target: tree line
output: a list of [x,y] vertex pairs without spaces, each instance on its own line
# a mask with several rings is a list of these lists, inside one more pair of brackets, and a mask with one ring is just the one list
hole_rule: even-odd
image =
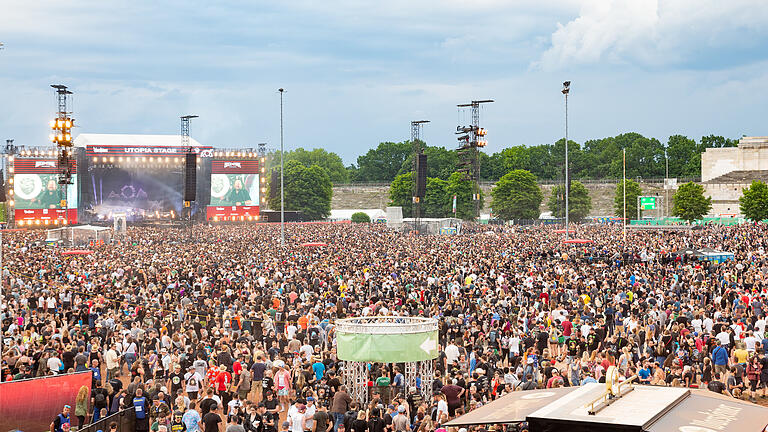
[[[406,217],[410,216],[411,196],[412,144],[408,141],[398,142],[383,142],[358,157],[355,163],[346,167],[338,154],[321,149],[307,150],[301,147],[284,153],[287,177],[291,177],[291,184],[286,186],[286,204],[290,210],[301,210],[315,218],[326,218],[330,212],[331,185],[353,182],[391,182],[390,205],[402,205]],[[682,135],[669,136],[666,143],[632,132],[611,137],[589,140],[582,144],[568,140],[570,175],[571,179],[613,179],[622,177],[622,151],[626,149],[627,178],[664,178],[668,164],[669,177],[699,177],[701,168],[701,153],[708,148],[734,147],[739,141],[714,135],[705,136],[697,141]],[[424,217],[442,217],[454,215],[468,219],[473,214],[472,185],[457,171],[458,157],[456,150],[443,147],[426,145],[422,141],[421,145],[427,155],[427,194],[422,205]],[[480,152],[480,180],[498,182],[518,169],[529,173],[537,180],[562,180],[564,176],[565,140],[561,139],[554,143],[531,146],[518,145],[506,148],[499,152],[491,154]],[[592,206],[586,188],[578,182],[571,182],[571,212],[576,211],[574,220],[586,216]],[[564,215],[563,190],[556,187],[546,204],[555,217]],[[279,153],[270,153],[267,163],[267,173],[279,173]],[[272,181],[269,181],[268,197],[271,209],[280,200]],[[502,211],[504,199],[493,197],[492,209]],[[452,212],[453,195],[457,196],[457,211]],[[320,203],[310,201],[319,199]]]
[[[664,178],[668,162],[669,177],[687,178],[700,176],[701,164],[700,155],[708,148],[732,147],[738,145],[738,140],[712,135],[704,136],[697,140],[681,135],[670,136],[664,143],[657,139],[630,132],[611,137],[590,140],[580,143],[569,140],[569,159],[571,179],[622,178],[622,150],[626,148],[627,178]],[[286,152],[284,156],[285,162],[295,160],[306,166],[318,165],[326,171],[334,184],[354,182],[391,182],[399,175],[410,172],[412,168],[412,144],[408,141],[398,142],[382,142],[357,158],[356,163],[346,166],[338,154],[321,149],[306,150],[301,148]],[[485,181],[496,181],[512,170],[521,169],[529,171],[540,180],[555,180],[564,178],[564,138],[552,144],[511,146],[492,154],[480,152],[480,178]],[[428,177],[436,178],[447,181],[456,169],[458,158],[456,150],[442,146],[431,146],[421,143],[428,158]],[[267,169],[279,165],[279,153],[271,153]]]

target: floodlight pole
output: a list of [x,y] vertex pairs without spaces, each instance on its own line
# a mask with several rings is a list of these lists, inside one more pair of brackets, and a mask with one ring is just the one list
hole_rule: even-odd
[[569,151],[568,146],[568,98],[570,85],[570,81],[564,81],[562,92],[565,97],[565,240],[569,240],[569,197],[570,187],[569,170],[568,155]]
[[284,155],[283,110],[283,99],[284,89],[279,87],[280,99],[280,149],[280,162],[281,166],[280,173],[280,185],[281,207],[280,241],[281,248],[285,248],[284,219],[284,160],[283,153]]

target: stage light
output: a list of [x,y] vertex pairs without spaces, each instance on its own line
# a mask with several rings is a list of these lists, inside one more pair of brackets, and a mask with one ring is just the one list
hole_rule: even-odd
[[54,220],[54,225],[58,225],[59,224],[59,220],[57,219]]
[[201,158],[199,157],[197,157],[196,161],[198,164],[201,163]]
[[261,177],[261,183],[265,183],[265,179],[266,181],[265,177]]
[[35,222],[36,225],[40,225],[41,223],[42,222],[38,219],[36,219]]
[[123,161],[123,157],[118,157],[118,162],[122,163]]
[[180,162],[180,158],[179,157],[175,157],[177,158],[174,158],[174,162],[178,164]]
[[37,156],[39,155],[39,151],[36,149],[34,153],[36,157]]
[[114,157],[110,157],[109,159],[110,163],[113,163],[114,161]]
[[44,223],[45,225],[49,225],[50,220],[49,222],[49,220],[45,220]]
[[93,158],[93,162],[96,163],[98,162],[98,157],[94,156]]
[[12,156],[11,154],[9,157],[8,155],[8,160],[9,162],[13,162],[14,158],[13,154]]
[[14,200],[10,200],[9,203],[9,204],[12,208],[15,204],[15,201]]
[[266,158],[264,157],[262,157],[261,160],[262,163],[265,163]]
[[262,187],[261,190],[262,193],[266,193],[266,188]]
[[62,224],[64,225],[67,225],[68,223],[69,222],[65,219],[66,220],[62,220]]
[[56,126],[56,122],[55,120],[51,120],[49,123],[49,124],[51,128],[55,128]]
[[63,142],[63,137],[64,139],[63,135],[58,135],[57,140],[61,142],[62,140]]
[[71,141],[71,136],[70,134],[66,134],[65,137],[66,141],[69,141],[67,142]]
[[218,216],[214,216],[213,220],[216,222],[218,222],[219,219]]
[[24,225],[24,221],[22,220],[21,220],[17,222],[19,226],[23,226]]
[[141,162],[145,162],[146,161],[146,157],[144,156],[141,157]]
[[252,221],[253,219],[253,217],[252,216],[248,216],[248,221]]
[[11,186],[14,182],[14,181],[13,177],[9,177],[9,184],[11,184]]
[[9,172],[10,173],[14,173],[14,166],[13,168],[12,166],[8,168]]
[[107,159],[106,157],[102,157],[102,163],[104,163],[108,160]]
[[71,121],[68,118],[65,122],[65,124],[66,128],[70,128],[72,125]]
[[14,194],[14,190],[13,189],[9,189],[8,192],[8,194],[12,196]]
[[61,120],[56,121],[58,129],[59,128],[62,128],[64,124],[65,123]]
[[259,220],[259,216],[257,215],[255,218],[256,222],[257,221]]

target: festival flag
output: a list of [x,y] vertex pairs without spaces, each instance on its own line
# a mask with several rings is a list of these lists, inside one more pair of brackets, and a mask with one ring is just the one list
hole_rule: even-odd
[[455,215],[457,208],[457,196],[455,195],[453,195],[452,207],[452,211]]

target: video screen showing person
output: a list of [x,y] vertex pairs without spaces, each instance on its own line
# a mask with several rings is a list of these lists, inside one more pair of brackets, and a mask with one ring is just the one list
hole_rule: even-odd
[[243,206],[258,205],[259,201],[259,174],[211,174],[211,201],[210,205],[217,206]]
[[62,200],[66,199],[68,208],[77,208],[77,180],[76,175],[73,175],[73,184],[67,186],[67,192],[65,195],[63,187],[58,184],[58,174],[26,174],[18,174],[14,176],[14,185],[15,207],[21,209],[47,209],[60,208]]

